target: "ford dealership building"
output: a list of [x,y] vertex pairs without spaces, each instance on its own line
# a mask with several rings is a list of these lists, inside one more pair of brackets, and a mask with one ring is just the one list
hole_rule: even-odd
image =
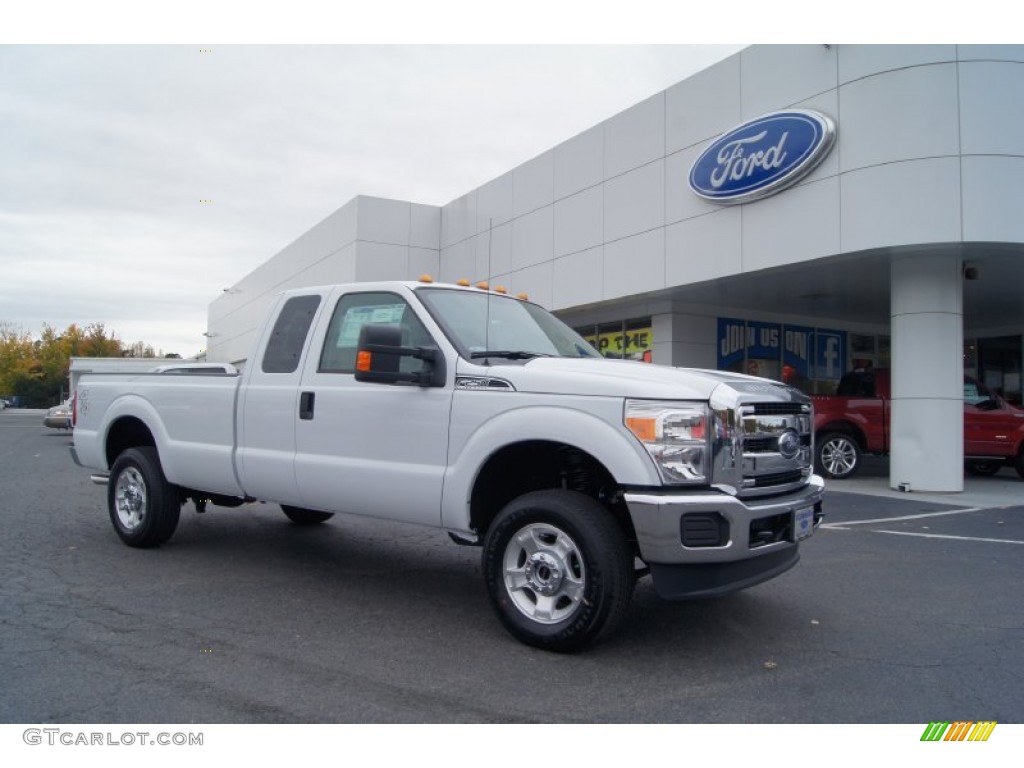
[[360,196],[348,202],[216,299],[209,309],[208,360],[243,363],[267,304],[279,290],[296,286],[384,279],[414,279],[424,272],[446,282],[462,278],[501,284],[554,311],[606,354],[670,365],[737,370],[786,381],[810,393],[831,393],[843,372],[853,367],[891,367],[893,386],[890,484],[912,490],[959,491],[963,486],[963,374],[976,376],[1012,402],[1020,403],[1024,287],[1024,46],[877,46],[752,46],[575,136],[449,203],[435,206]]

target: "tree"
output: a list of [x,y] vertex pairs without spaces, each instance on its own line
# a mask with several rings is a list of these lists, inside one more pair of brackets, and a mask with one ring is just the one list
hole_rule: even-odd
[[90,324],[83,330],[73,323],[62,332],[46,324],[39,339],[34,341],[29,333],[14,324],[0,323],[0,394],[20,396],[29,407],[45,407],[59,401],[66,392],[71,357],[122,357],[122,343],[111,333],[109,337],[102,323]]

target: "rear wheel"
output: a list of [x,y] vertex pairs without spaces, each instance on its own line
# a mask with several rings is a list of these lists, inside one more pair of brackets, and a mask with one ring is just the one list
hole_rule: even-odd
[[965,468],[968,474],[975,476],[991,476],[998,473],[1005,463],[999,460],[969,460],[965,462]]
[[147,446],[124,450],[113,463],[108,484],[108,511],[116,533],[126,545],[142,548],[154,547],[165,542],[174,533],[180,517],[181,499],[178,487],[167,480],[163,473],[156,448]]
[[856,440],[848,434],[837,432],[824,433],[817,438],[816,451],[816,462],[819,473],[827,477],[837,479],[845,479],[854,475],[859,468],[861,454]]
[[1020,452],[1019,452],[1014,461],[1014,467],[1016,471],[1021,478],[1024,478],[1024,448],[1023,446]]
[[605,507],[592,498],[573,491],[551,490],[528,493],[512,501],[502,510],[490,528],[484,541],[483,566],[487,588],[494,608],[506,629],[521,642],[544,649],[563,652],[573,651],[614,630],[626,614],[635,581],[632,553],[619,526]]
[[295,524],[306,526],[319,524],[333,517],[333,513],[324,512],[295,507],[291,506],[281,505],[281,508],[285,515]]

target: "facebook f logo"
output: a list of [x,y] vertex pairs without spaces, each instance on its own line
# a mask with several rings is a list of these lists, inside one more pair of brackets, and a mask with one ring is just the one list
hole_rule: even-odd
[[818,331],[817,336],[817,379],[839,379],[842,374],[845,361],[844,346],[844,334]]

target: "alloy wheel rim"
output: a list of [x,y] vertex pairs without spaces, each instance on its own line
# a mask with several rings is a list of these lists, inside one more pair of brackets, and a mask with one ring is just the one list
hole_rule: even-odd
[[586,583],[586,572],[582,551],[569,535],[555,526],[544,523],[535,523],[519,529],[506,546],[503,558],[503,572],[504,584],[513,604],[519,612],[529,619],[542,624],[554,624],[566,620],[577,612],[582,604]]
[[120,523],[127,530],[132,531],[139,527],[145,519],[147,508],[147,498],[145,482],[139,470],[134,467],[128,467],[118,477],[115,487],[115,509]]

